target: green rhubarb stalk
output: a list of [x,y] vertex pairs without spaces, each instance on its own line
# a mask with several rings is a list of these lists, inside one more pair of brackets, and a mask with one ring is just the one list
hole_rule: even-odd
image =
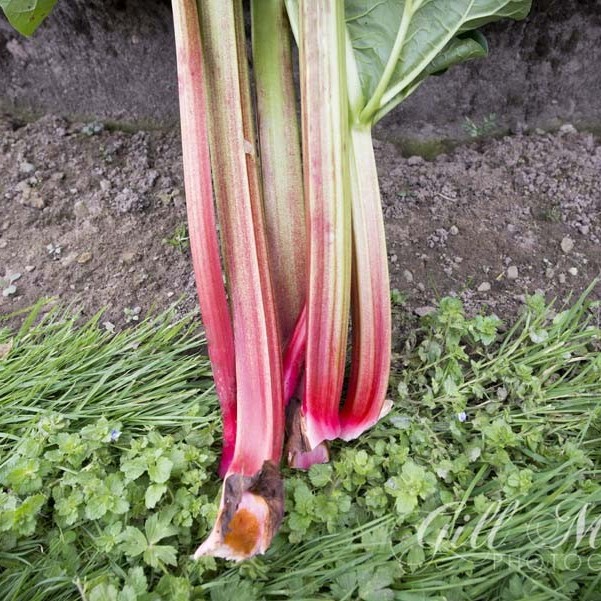
[[347,132],[348,126],[348,100],[346,91],[344,5],[343,0],[300,1],[299,10],[300,70],[302,117],[303,170],[309,241],[307,308],[307,338],[304,397],[302,406],[303,432],[311,449],[338,436],[340,428],[338,413],[344,375],[350,299],[351,241],[350,185],[347,178],[348,166]]
[[306,275],[306,232],[303,197],[300,146],[300,135],[297,116],[292,64],[291,37],[283,0],[253,0],[251,5],[253,61],[255,83],[266,230],[273,285],[277,293],[277,307],[282,343],[287,344],[305,301]]
[[258,185],[257,158],[252,135],[252,112],[248,87],[245,47],[236,40],[240,37],[241,1],[206,0],[201,3],[201,30],[206,70],[206,89],[210,90],[209,107],[211,154],[216,197],[220,220],[235,342],[237,397],[237,433],[233,459],[225,478],[217,520],[209,537],[194,556],[210,555],[240,560],[265,551],[282,518],[283,506],[282,487],[277,466],[281,457],[284,427],[281,357],[281,349],[268,263],[260,189]]
[[234,339],[222,273],[214,207],[207,128],[205,90],[203,86],[202,52],[197,8],[195,0],[173,0],[173,13],[177,57],[184,173],[190,243],[199,302],[208,345],[208,352],[212,364],[216,390],[220,401],[223,421],[223,451],[220,469],[221,476],[226,473],[233,455],[236,430],[236,393]]

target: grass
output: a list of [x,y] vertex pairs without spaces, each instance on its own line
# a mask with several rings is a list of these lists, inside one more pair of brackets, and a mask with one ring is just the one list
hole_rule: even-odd
[[[0,334],[0,434],[0,597],[13,601],[98,601],[311,599],[429,601],[601,600],[601,453],[601,358],[595,310],[584,295],[565,310],[546,305],[540,297],[530,297],[523,314],[506,332],[494,316],[467,318],[456,299],[443,299],[437,311],[423,318],[420,327],[396,358],[391,391],[396,407],[377,427],[353,444],[333,444],[332,463],[301,473],[285,470],[287,518],[269,553],[240,565],[208,559],[195,563],[188,558],[212,524],[219,487],[215,472],[219,449],[219,417],[201,337],[192,318],[176,321],[168,313],[113,335],[103,330],[100,315],[80,326],[72,315],[56,310],[41,318],[40,305],[26,318],[19,332],[0,329]],[[120,487],[118,494],[101,488],[107,483]],[[157,521],[164,529],[153,544]]]

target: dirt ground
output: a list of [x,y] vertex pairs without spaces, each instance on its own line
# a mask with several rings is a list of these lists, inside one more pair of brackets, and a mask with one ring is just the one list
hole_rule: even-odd
[[[152,309],[163,309],[175,303],[183,313],[196,305],[193,276],[185,236],[185,212],[179,135],[177,131],[126,132],[107,129],[96,123],[73,123],[51,116],[26,124],[4,116],[0,121],[0,315],[26,308],[45,295],[79,307],[86,317],[106,306],[103,322],[108,329],[133,322]],[[587,286],[601,272],[601,144],[592,134],[576,132],[570,125],[559,131],[476,141],[428,162],[419,156],[403,157],[393,144],[375,140],[387,228],[392,285],[403,294],[405,311],[423,313],[442,295],[459,295],[471,313],[485,307],[510,321],[524,301],[524,294],[540,290],[549,298],[565,298]]]

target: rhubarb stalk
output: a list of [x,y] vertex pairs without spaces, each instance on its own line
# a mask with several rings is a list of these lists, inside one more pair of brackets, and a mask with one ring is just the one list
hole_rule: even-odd
[[307,344],[305,368],[305,386],[302,407],[303,433],[311,450],[324,441],[336,438],[340,432],[338,412],[344,376],[350,297],[351,243],[351,221],[349,197],[347,140],[348,114],[345,73],[345,53],[344,4],[342,0],[323,0],[319,2],[301,2],[299,8],[300,69],[301,89],[304,192],[307,206],[309,271],[307,305]]
[[350,380],[344,404],[340,414],[341,428],[340,437],[345,440],[354,439],[377,422],[382,412],[390,409],[385,403],[391,357],[391,313],[389,279],[384,224],[370,127],[357,125],[351,128],[351,159],[353,250],[352,295],[352,358]]
[[207,127],[205,90],[203,86],[203,74],[202,54],[197,6],[194,0],[173,0],[173,13],[177,58],[184,173],[190,244],[199,302],[217,394],[220,401],[223,423],[223,450],[219,473],[225,475],[233,456],[236,430],[236,392],[234,338],[222,274],[214,206]]
[[253,62],[254,69],[263,194],[267,240],[274,288],[277,292],[277,307],[282,343],[287,344],[305,301],[306,275],[306,235],[302,181],[300,138],[293,78],[291,38],[283,0],[253,0],[251,5]]
[[237,431],[233,458],[225,478],[217,521],[209,537],[194,556],[210,555],[239,560],[265,551],[281,520],[283,511],[282,486],[277,466],[281,457],[284,427],[281,357],[281,348],[269,271],[260,190],[258,184],[257,155],[251,135],[252,111],[247,83],[245,48],[237,43],[236,22],[240,23],[241,1],[206,0],[201,3],[201,30],[204,53],[206,85],[211,92],[208,110],[211,123],[210,135],[212,168],[221,227],[235,344],[237,399]]

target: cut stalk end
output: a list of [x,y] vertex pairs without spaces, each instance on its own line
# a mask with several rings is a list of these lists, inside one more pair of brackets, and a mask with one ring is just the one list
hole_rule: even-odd
[[194,554],[194,560],[204,556],[212,556],[237,561],[241,561],[265,553],[279,527],[283,517],[283,485],[278,468],[273,462],[266,461],[261,471],[254,477],[248,477],[233,473],[225,479],[218,517],[210,535]]

